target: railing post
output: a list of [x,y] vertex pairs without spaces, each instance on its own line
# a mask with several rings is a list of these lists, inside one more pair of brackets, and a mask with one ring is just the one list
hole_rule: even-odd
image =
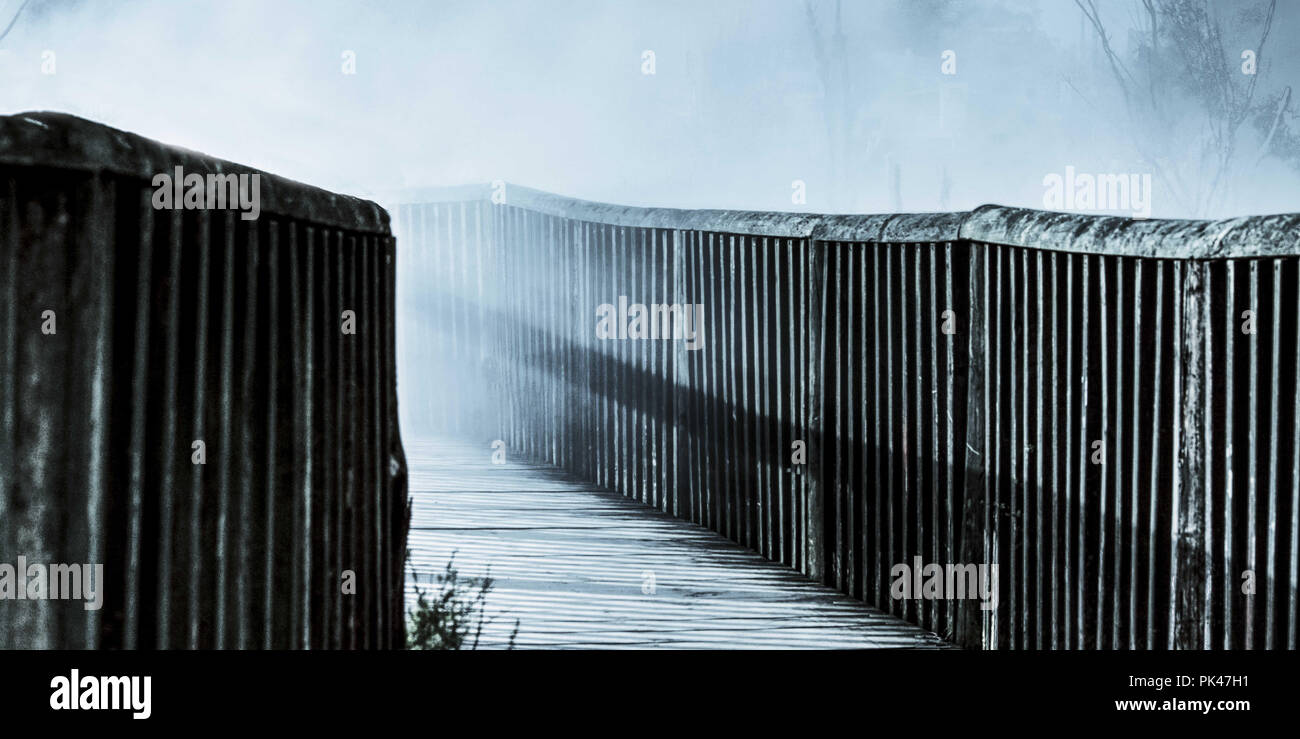
[[1204,295],[1208,265],[1202,261],[1188,261],[1175,267],[1180,326],[1177,332],[1180,354],[1175,385],[1175,404],[1181,423],[1177,438],[1173,520],[1175,529],[1172,536],[1171,579],[1173,608],[1169,647],[1177,649],[1204,649],[1206,572],[1205,529],[1205,496],[1208,492],[1205,459],[1205,408],[1206,356],[1203,345],[1209,329],[1209,307]]
[[[660,463],[669,465],[670,473],[666,478],[673,481],[673,489],[669,494],[672,514],[686,520],[693,520],[691,493],[689,432],[691,432],[688,413],[690,394],[692,390],[688,355],[685,341],[670,341],[670,379],[674,392],[671,405],[673,417],[668,429],[671,455]],[[684,304],[689,311],[695,298],[688,289],[687,260],[684,235],[682,229],[673,229],[669,232],[671,241],[670,267],[673,286],[671,291],[672,301]]]
[[[968,345],[970,358],[967,367],[967,406],[965,416],[964,476],[960,551],[962,563],[990,563],[991,553],[988,538],[991,534],[987,504],[989,445],[989,420],[986,413],[986,395],[990,365],[988,355],[989,270],[987,246],[970,244]],[[971,648],[984,648],[997,646],[986,642],[985,622],[991,612],[980,610],[979,601],[964,598],[958,602],[959,615],[954,626],[954,638],[959,644]]]
[[823,513],[823,454],[835,450],[823,426],[824,393],[821,381],[825,370],[825,350],[824,331],[826,319],[826,243],[810,238],[808,242],[810,268],[806,308],[810,313],[808,317],[808,363],[807,372],[809,471],[805,512],[805,552],[806,574],[818,582],[824,582],[823,530],[824,526]]

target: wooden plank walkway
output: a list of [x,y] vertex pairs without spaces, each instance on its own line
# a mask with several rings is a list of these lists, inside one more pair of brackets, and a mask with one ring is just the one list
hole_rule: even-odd
[[[595,490],[550,467],[518,463],[490,464],[490,448],[445,440],[406,441],[413,509],[409,546],[412,566],[427,590],[430,574],[441,572],[454,551],[456,567],[464,576],[481,576],[489,569],[496,583],[486,602],[491,624],[485,628],[480,648],[503,648],[518,618],[517,648],[711,648],[931,648],[948,646],[935,635],[818,585],[790,568],[775,564],[706,529],[609,492]],[[413,582],[408,568],[407,602],[414,603]]]

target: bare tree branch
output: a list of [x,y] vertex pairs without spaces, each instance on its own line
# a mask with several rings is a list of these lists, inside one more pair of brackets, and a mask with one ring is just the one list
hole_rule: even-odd
[[13,17],[3,31],[0,31],[0,42],[10,33],[25,8],[30,1],[31,0],[24,0]]
[[1250,76],[1245,102],[1241,109],[1241,119],[1245,118],[1252,102],[1259,70],[1258,65],[1259,60],[1262,55],[1264,45],[1269,35],[1276,7],[1276,0],[1272,0],[1269,7],[1260,41],[1256,46],[1255,52],[1257,65],[1256,74]]
[[1272,124],[1268,133],[1260,148],[1260,154],[1256,162],[1257,167],[1267,155],[1271,143],[1281,123],[1284,114],[1289,105],[1292,92],[1291,87],[1287,86],[1280,98],[1279,104]]
[[1151,24],[1151,47],[1148,60],[1149,93],[1153,109],[1158,109],[1158,99],[1155,80],[1157,75],[1159,42],[1158,14],[1155,5],[1155,0],[1142,0]]
[[1093,26],[1101,42],[1108,61],[1124,96],[1127,102],[1130,96],[1128,84],[1124,78],[1136,82],[1111,47],[1109,43],[1109,37],[1102,23],[1097,9],[1093,0],[1075,0],[1076,4]]

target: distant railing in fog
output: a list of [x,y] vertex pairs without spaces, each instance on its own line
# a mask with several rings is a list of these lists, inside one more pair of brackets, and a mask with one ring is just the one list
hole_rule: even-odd
[[[573,200],[514,186],[441,190],[397,209],[403,325],[399,345],[406,428],[451,430],[505,443],[510,452],[550,462],[637,500],[713,529],[767,556],[967,646],[991,648],[1167,648],[1296,647],[1300,552],[1300,434],[1296,434],[1300,215],[1211,222],[1131,220],[985,206],[965,214],[846,216],[629,208]],[[692,352],[682,340],[599,339],[597,309],[622,297],[629,303],[703,304],[704,348]],[[931,565],[998,565],[998,607],[982,610],[980,598],[893,598],[891,588],[917,582],[894,567],[921,565],[923,597]]]
[[[394,343],[394,245],[385,211],[371,204],[261,173],[255,221],[235,210],[157,209],[154,175],[256,172],[61,114],[35,113],[0,118],[0,562],[103,563],[102,608],[87,611],[79,601],[0,600],[0,647],[71,648],[212,648],[387,647],[402,646],[405,536],[408,519],[404,460],[396,419]],[[344,333],[341,314],[353,310],[355,332]]]

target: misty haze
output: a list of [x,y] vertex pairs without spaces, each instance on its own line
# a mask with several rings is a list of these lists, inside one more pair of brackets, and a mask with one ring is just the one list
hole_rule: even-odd
[[[0,704],[45,720],[105,716],[158,723],[216,708],[231,717],[407,716],[577,716],[634,699],[675,706],[663,686],[727,720],[788,707],[814,719],[844,707],[953,723],[987,715],[999,730],[1037,708],[1061,716],[1290,710],[1295,681],[1255,655],[1300,648],[1300,362],[1300,0],[0,0],[0,653]],[[393,652],[512,650],[712,650],[707,667],[673,656],[666,680],[623,660],[613,670]],[[807,651],[882,650],[817,664]],[[795,651],[731,664],[731,650]],[[1047,652],[1128,652],[1086,663]],[[492,703],[483,711],[461,699],[469,688]],[[968,649],[1000,652],[978,662],[953,656]],[[1142,653],[1197,650],[1194,662]],[[780,699],[753,701],[755,681]],[[542,711],[523,704],[555,691]]]
[[[1202,3],[1158,3],[1162,12],[1150,17],[1140,1],[1096,2],[1096,21],[1075,2],[752,0],[629,3],[520,0],[489,2],[209,2],[33,0],[0,46],[0,109],[63,111],[332,189],[390,202],[411,188],[502,180],[584,199],[652,206],[871,213],[968,209],[987,203],[1045,209],[1046,178],[1067,171],[1150,176],[1150,217],[1215,217],[1291,210],[1300,169],[1300,134],[1291,90],[1300,74],[1300,57],[1286,48],[1299,32],[1300,10],[1294,3],[1216,2],[1206,4],[1219,35],[1208,36],[1194,14]],[[6,25],[23,0],[3,0],[0,21]],[[340,73],[351,51],[355,74]]]

